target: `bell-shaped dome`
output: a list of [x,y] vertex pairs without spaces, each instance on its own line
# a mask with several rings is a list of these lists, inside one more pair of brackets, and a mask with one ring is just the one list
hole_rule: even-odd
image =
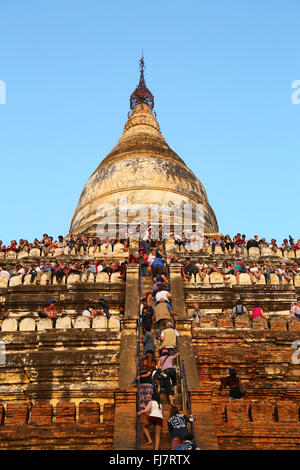
[[108,216],[107,208],[115,208],[117,215],[125,199],[128,210],[127,214],[129,223],[136,213],[161,204],[172,211],[176,207],[183,207],[188,204],[199,205],[203,208],[204,232],[218,232],[218,224],[214,213],[208,202],[207,196],[203,185],[183,161],[169,146],[162,135],[153,109],[154,99],[151,93],[146,87],[144,77],[144,65],[142,61],[140,83],[131,96],[130,102],[131,108],[131,113],[124,127],[123,133],[117,144],[101,163],[91,176],[83,189],[76,209],[72,219],[70,232],[77,235],[84,232],[88,235],[95,235],[97,225],[104,223]]

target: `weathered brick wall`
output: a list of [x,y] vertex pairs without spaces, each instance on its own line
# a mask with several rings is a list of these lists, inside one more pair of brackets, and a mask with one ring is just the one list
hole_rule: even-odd
[[257,449],[272,450],[300,450],[300,444],[299,402],[288,400],[268,400],[256,399],[250,400],[245,398],[240,401],[229,401],[225,403],[221,401],[214,401],[214,413],[216,425],[219,448],[223,450],[253,450]]
[[55,407],[46,403],[37,403],[33,405],[30,413],[28,403],[9,403],[5,406],[0,404],[0,450],[7,450],[11,449],[18,450],[41,450],[45,449],[54,450],[68,449],[73,450],[112,450],[114,431],[114,404],[108,403],[101,407],[98,402],[80,402],[77,406],[71,402],[59,402]]

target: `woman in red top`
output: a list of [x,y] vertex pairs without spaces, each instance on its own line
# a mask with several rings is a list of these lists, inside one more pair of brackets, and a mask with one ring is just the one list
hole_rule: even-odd
[[260,304],[258,303],[256,303],[255,306],[252,311],[252,321],[255,318],[263,318],[267,319],[264,315]]

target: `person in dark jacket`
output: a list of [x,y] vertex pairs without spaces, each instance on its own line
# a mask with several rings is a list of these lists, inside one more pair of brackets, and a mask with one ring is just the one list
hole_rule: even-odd
[[193,416],[188,417],[187,415],[179,413],[179,409],[175,406],[171,406],[170,411],[170,417],[168,420],[168,429],[170,433],[172,440],[172,450],[176,450],[177,446],[182,442],[189,431],[187,425],[188,422],[193,422]]
[[230,367],[228,369],[229,372],[229,376],[222,378],[221,377],[221,381],[220,390],[221,390],[228,386],[230,390],[229,393],[229,400],[236,399],[240,399],[244,397],[245,393],[241,391],[241,382],[239,378],[237,376],[236,370]]

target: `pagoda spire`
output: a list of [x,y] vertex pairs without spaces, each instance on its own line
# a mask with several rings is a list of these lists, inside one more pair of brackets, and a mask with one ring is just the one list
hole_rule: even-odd
[[154,97],[148,88],[147,88],[144,76],[144,72],[145,66],[144,62],[144,58],[143,55],[139,62],[140,74],[140,78],[139,83],[130,97],[130,109],[133,110],[137,104],[143,102],[147,104],[150,108],[152,111],[154,107]]

